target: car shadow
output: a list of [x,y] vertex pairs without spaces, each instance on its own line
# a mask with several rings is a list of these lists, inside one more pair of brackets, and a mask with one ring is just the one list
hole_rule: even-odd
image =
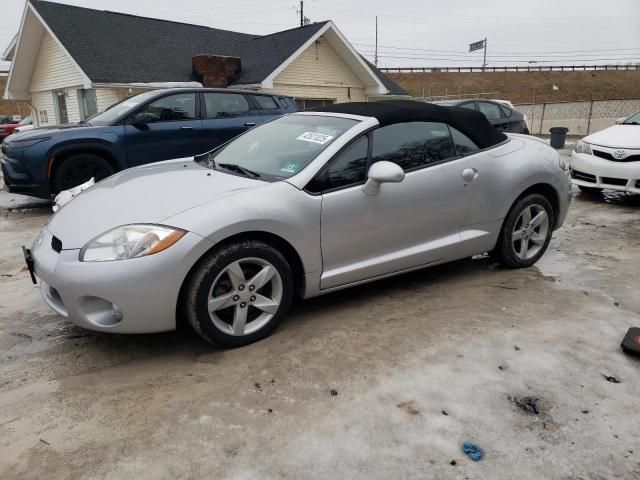
[[593,192],[577,191],[579,192],[573,194],[582,201],[595,204],[600,204],[604,203],[616,206],[629,207],[640,207],[640,194],[628,192],[613,191]]
[[[295,299],[290,311],[276,332],[279,336],[289,328],[296,330],[296,325],[303,324],[317,312],[330,308],[334,311],[387,297],[393,297],[404,294],[408,291],[418,291],[432,284],[454,281],[461,277],[502,269],[486,255],[456,261],[376,281],[305,300]],[[61,325],[51,339],[59,345],[64,343],[64,350],[92,350],[92,355],[101,358],[119,358],[123,362],[142,360],[158,356],[173,355],[193,357],[205,356],[226,351],[226,350],[207,343],[197,335],[182,317],[175,331],[162,333],[146,334],[112,334],[85,330],[66,321],[60,321]]]

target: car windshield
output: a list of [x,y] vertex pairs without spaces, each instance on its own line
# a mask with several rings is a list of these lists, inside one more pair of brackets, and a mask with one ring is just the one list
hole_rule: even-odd
[[24,118],[17,124],[20,125],[28,125],[32,124],[32,117],[30,116],[28,116]]
[[640,125],[640,112],[637,112],[637,113],[626,119],[622,124],[633,125]]
[[246,176],[256,177],[289,178],[304,168],[325,149],[339,137],[356,124],[356,120],[329,116],[313,115],[287,115],[254,128],[221,148],[199,158],[210,166],[219,169],[230,170]]
[[151,98],[157,93],[154,91],[149,91],[132,97],[126,98],[108,107],[103,111],[88,119],[88,123],[92,125],[111,125],[116,121],[133,109],[134,109]]

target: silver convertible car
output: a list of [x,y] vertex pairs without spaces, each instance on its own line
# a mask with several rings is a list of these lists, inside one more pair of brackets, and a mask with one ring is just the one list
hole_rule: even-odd
[[227,348],[244,345],[269,335],[282,320],[295,295],[308,298],[366,282],[487,252],[508,268],[532,266],[545,252],[553,231],[563,224],[570,202],[570,179],[566,165],[555,151],[535,137],[499,134],[479,112],[406,101],[340,104],[284,116],[256,127],[215,150],[195,158],[171,160],[130,169],[110,177],[87,189],[53,215],[25,254],[34,283],[39,276],[43,298],[52,309],[81,327],[104,332],[130,333],[159,332],[175,329],[177,317],[185,318],[205,340]]

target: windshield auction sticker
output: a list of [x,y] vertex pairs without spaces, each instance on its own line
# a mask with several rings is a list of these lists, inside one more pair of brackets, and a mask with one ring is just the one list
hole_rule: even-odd
[[299,166],[299,164],[295,163],[287,163],[284,167],[280,169],[280,171],[290,173],[294,173],[298,170]]
[[333,138],[333,136],[314,132],[305,132],[296,138],[298,140],[310,142],[315,143],[322,145],[326,143]]

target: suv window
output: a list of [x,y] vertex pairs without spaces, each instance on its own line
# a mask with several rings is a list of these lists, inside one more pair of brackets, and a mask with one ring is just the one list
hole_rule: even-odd
[[479,150],[479,147],[470,139],[465,135],[453,127],[449,127],[452,137],[457,156],[464,156],[469,155]]
[[512,110],[507,107],[503,105],[500,105],[501,113],[502,111],[502,116],[505,118],[510,118],[512,114]]
[[499,105],[492,103],[482,101],[484,102],[477,102],[478,108],[486,117],[487,119],[492,120],[500,119],[502,115]]
[[411,122],[386,126],[373,131],[372,162],[382,161],[382,160],[394,162],[407,171],[425,167],[430,165],[455,156],[455,152],[447,124],[432,122]]
[[278,107],[276,103],[272,97],[269,96],[259,95],[254,96],[254,97],[256,101],[259,106],[259,109],[264,110],[277,109]]
[[156,117],[155,121],[164,121],[191,120],[196,118],[195,111],[195,103],[196,93],[182,93],[164,97],[152,102],[144,107],[141,112],[146,113],[151,113]]
[[471,101],[473,102],[467,102],[459,105],[459,107],[474,110],[476,110],[475,103],[475,102]]
[[206,119],[228,118],[241,115],[249,111],[250,109],[248,102],[243,94],[229,93],[205,92],[204,94],[206,109]]
[[308,188],[311,192],[318,193],[329,190],[357,184],[364,182],[366,176],[369,138],[365,135],[353,142],[333,159],[309,185]]

